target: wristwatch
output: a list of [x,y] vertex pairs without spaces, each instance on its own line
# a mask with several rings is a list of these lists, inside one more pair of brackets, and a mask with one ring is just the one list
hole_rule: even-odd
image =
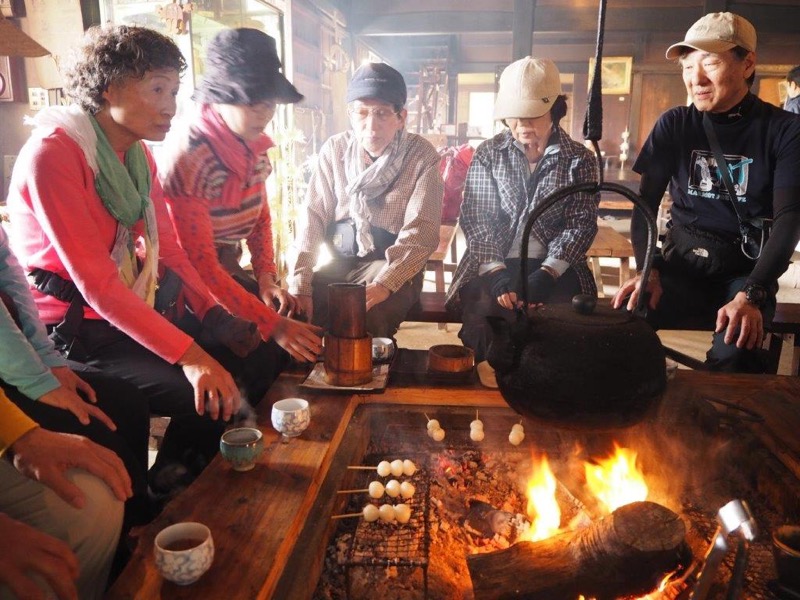
[[759,308],[763,308],[767,298],[767,292],[766,288],[758,284],[750,283],[741,290],[745,293],[746,301]]

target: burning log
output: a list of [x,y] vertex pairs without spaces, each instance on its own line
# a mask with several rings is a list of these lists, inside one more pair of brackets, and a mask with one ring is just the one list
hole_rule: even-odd
[[561,600],[581,595],[602,599],[644,594],[655,589],[666,574],[676,570],[687,549],[684,543],[685,527],[679,516],[663,506],[650,502],[637,502],[622,507],[585,529],[564,533],[536,542],[521,542],[501,551],[468,556],[467,562],[476,600],[522,598],[532,600]]

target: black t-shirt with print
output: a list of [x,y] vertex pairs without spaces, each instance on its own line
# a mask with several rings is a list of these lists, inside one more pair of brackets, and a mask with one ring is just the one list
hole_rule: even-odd
[[[739,233],[738,222],[705,134],[702,122],[703,114],[693,106],[674,108],[663,114],[656,123],[633,167],[637,173],[646,174],[650,180],[650,189],[663,191],[668,183],[672,202],[671,217],[675,224],[691,224],[704,229]],[[781,188],[800,187],[800,118],[751,95],[741,104],[742,118],[732,118],[726,115],[710,115],[736,189],[739,213],[744,217],[773,217],[773,192]]]

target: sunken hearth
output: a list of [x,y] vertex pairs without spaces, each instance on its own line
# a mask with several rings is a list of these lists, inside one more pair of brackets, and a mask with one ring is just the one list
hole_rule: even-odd
[[[331,521],[322,575],[315,590],[314,599],[454,599],[477,598],[505,597],[506,589],[483,590],[475,583],[476,555],[503,557],[480,564],[511,565],[509,549],[518,542],[533,550],[538,560],[522,561],[517,577],[530,579],[537,568],[553,567],[552,548],[607,521],[611,512],[635,514],[639,507],[620,509],[613,502],[642,501],[643,509],[678,517],[666,536],[664,528],[641,536],[663,535],[668,560],[655,566],[647,557],[624,557],[630,567],[629,581],[614,567],[603,568],[603,547],[598,550],[599,561],[572,562],[545,574],[550,581],[564,578],[562,590],[595,589],[589,597],[605,600],[616,597],[662,599],[689,598],[696,585],[706,555],[717,528],[716,512],[733,498],[746,501],[761,533],[751,545],[740,591],[728,596],[735,565],[735,540],[716,575],[707,598],[774,599],[769,583],[776,577],[768,532],[799,515],[800,483],[749,432],[744,421],[752,416],[735,410],[722,414],[703,402],[663,407],[651,420],[626,430],[588,433],[555,429],[522,419],[508,408],[472,409],[436,406],[434,397],[431,405],[422,407],[363,405],[351,420],[349,435],[366,441],[366,449],[350,465],[377,466],[382,460],[411,459],[418,467],[413,476],[381,477],[373,470],[338,469],[328,475],[336,482],[334,513],[360,514],[365,505],[408,504],[412,511],[409,523],[367,522],[360,516]],[[416,490],[413,498],[372,497],[364,491],[336,495],[336,491],[366,489],[376,480],[386,489],[392,479],[412,482]],[[588,563],[602,577],[612,577],[606,589],[631,591],[625,595],[597,593],[597,573],[588,573]],[[447,435],[437,443],[425,427],[429,419],[437,419]],[[579,598],[579,594],[556,595],[535,587],[529,598]],[[486,434],[480,442],[472,439],[470,425],[478,416]],[[524,440],[513,446],[508,437],[516,424],[524,426]],[[641,568],[652,569],[653,585],[642,591]],[[619,473],[635,467],[638,476]],[[625,490],[630,498],[613,498]],[[560,515],[551,515],[554,502]],[[682,539],[674,543],[678,527]]]

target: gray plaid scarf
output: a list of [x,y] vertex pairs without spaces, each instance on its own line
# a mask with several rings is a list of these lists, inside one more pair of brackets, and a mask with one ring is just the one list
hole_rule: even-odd
[[350,198],[350,213],[355,223],[358,257],[364,257],[375,249],[370,224],[371,215],[367,202],[382,196],[392,185],[401,171],[408,149],[408,138],[406,130],[399,130],[393,140],[380,157],[367,167],[364,163],[364,150],[354,134],[351,139],[344,155],[344,165],[349,183],[345,189]]

